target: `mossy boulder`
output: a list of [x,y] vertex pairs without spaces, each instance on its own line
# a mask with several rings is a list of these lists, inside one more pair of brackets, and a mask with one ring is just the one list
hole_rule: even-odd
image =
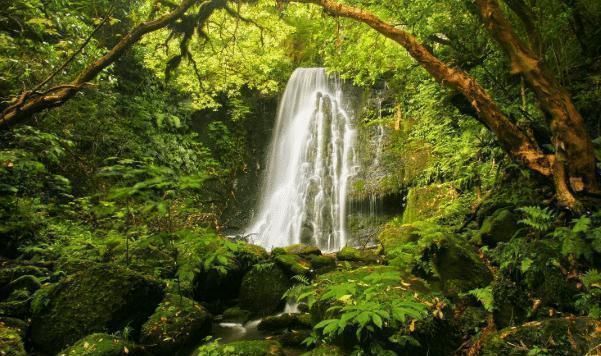
[[321,274],[325,273],[330,272],[336,269],[336,259],[334,256],[326,255],[313,255],[309,257],[311,265],[313,271],[317,274]]
[[492,284],[492,291],[495,308],[493,314],[494,322],[499,329],[514,325],[518,325],[525,321],[529,311],[530,302],[527,291],[520,285],[503,274],[498,274]]
[[341,348],[337,346],[333,345],[323,344],[316,348],[306,353],[302,354],[302,356],[344,356],[348,354],[344,352],[343,352]]
[[127,327],[132,328],[135,337],[140,327],[154,311],[164,296],[163,284],[153,279],[119,266],[110,264],[98,264],[65,278],[55,284],[45,286],[37,291],[32,302],[32,321],[31,336],[33,344],[39,349],[49,353],[54,353],[88,334],[102,331],[115,332]]
[[307,260],[297,255],[289,254],[280,254],[274,257],[274,261],[282,268],[291,276],[296,275],[303,275],[311,273],[312,267],[310,261]]
[[488,268],[468,243],[463,243],[457,238],[449,238],[438,245],[429,249],[426,255],[430,255],[431,261],[440,280],[441,289],[448,295],[454,295],[474,289],[485,287],[492,281],[492,274]]
[[24,292],[27,294],[23,296],[19,293],[15,294],[11,294],[11,299],[1,302],[0,303],[0,316],[5,317],[10,317],[22,319],[27,319],[30,315],[30,301],[27,292]]
[[287,347],[302,347],[305,339],[311,335],[311,330],[304,329],[302,330],[292,330],[286,331],[276,336],[275,339],[283,345]]
[[257,265],[244,276],[240,290],[239,299],[241,308],[249,310],[258,315],[267,315],[275,311],[283,305],[283,301],[282,297],[291,285],[291,281],[281,267],[274,263],[267,263]]
[[481,340],[481,355],[485,356],[502,355],[531,355],[533,350],[539,350],[537,354],[552,355],[587,355],[601,344],[601,321],[586,317],[569,317],[567,318],[558,318],[529,322],[519,326],[507,328],[487,336]]
[[449,184],[434,184],[429,186],[413,188],[410,189],[407,198],[407,202],[403,216],[403,223],[407,224],[418,221],[422,221],[442,214],[444,207],[454,200],[458,199],[459,193]]
[[[238,296],[243,277],[255,264],[265,261],[269,256],[266,250],[259,246],[249,244],[241,242],[235,242],[229,241],[223,238],[213,238],[200,249],[196,252],[200,261],[199,272],[194,277],[192,282],[194,299],[205,302],[214,303],[222,303],[226,301],[234,299]],[[207,268],[206,263],[208,259],[214,259],[219,256],[228,256],[224,258],[228,261],[218,269],[211,267]]]
[[223,313],[221,321],[226,322],[232,322],[239,323],[243,324],[250,320],[252,314],[250,311],[243,309],[237,306],[226,309]]
[[[32,292],[39,288],[40,278],[46,278],[49,274],[48,269],[31,265],[21,265],[9,264],[7,262],[0,265],[0,298],[6,298],[14,289],[24,288],[31,289]],[[28,283],[33,281],[33,285]]]
[[484,244],[493,247],[499,243],[509,241],[516,233],[519,230],[518,217],[507,208],[497,210],[491,215],[485,218],[480,229],[480,236]]
[[206,309],[196,302],[190,299],[172,294],[168,294],[165,298],[159,305],[154,313],[142,327],[140,339],[140,343],[147,345],[152,345],[151,349],[155,354],[162,355],[173,355],[190,349],[197,342],[205,337],[210,333],[212,317]]
[[272,340],[251,340],[249,341],[239,341],[221,345],[217,351],[217,354],[225,356],[284,356],[285,354],[281,345],[279,342]]
[[379,263],[380,259],[373,251],[365,249],[360,250],[356,248],[347,246],[342,249],[336,254],[336,258],[340,261],[358,262],[364,264],[374,264]]
[[60,356],[129,356],[150,355],[149,353],[145,352],[143,348],[131,342],[127,341],[115,336],[103,333],[96,333],[87,336],[81,339],[71,346],[57,354]]
[[262,319],[258,326],[258,330],[272,331],[276,331],[290,329],[309,329],[312,327],[311,316],[309,313],[284,313],[277,315],[273,316],[269,316]]
[[174,246],[165,243],[160,245],[150,244],[139,244],[132,247],[129,252],[129,263],[128,268],[135,271],[158,278],[172,278],[177,273],[177,265],[176,263],[177,251]]
[[404,244],[417,241],[420,236],[416,233],[417,229],[413,224],[399,224],[394,222],[386,223],[378,236],[378,239],[381,243],[385,253],[387,253]]
[[0,321],[0,355],[5,356],[23,356],[27,355],[24,346],[22,335],[19,329],[7,325],[4,321]]
[[322,254],[321,250],[318,247],[310,245],[302,244],[296,244],[283,248],[283,250],[288,254],[292,254],[307,258],[308,257]]

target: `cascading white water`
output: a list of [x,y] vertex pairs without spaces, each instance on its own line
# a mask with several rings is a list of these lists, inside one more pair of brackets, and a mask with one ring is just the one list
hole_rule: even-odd
[[299,68],[293,74],[288,83],[279,107],[264,186],[260,199],[259,209],[246,233],[253,242],[267,248],[280,247],[302,242],[311,243],[326,251],[337,250],[345,246],[347,238],[345,229],[347,185],[353,169],[353,146],[356,134],[352,124],[352,116],[344,110],[342,92],[339,83],[328,78],[323,68]]

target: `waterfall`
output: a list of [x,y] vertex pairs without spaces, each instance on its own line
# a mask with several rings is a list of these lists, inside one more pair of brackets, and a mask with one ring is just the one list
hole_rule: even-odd
[[348,182],[353,172],[353,149],[356,133],[352,125],[352,117],[343,107],[344,100],[340,84],[336,81],[328,78],[323,68],[298,68],[291,76],[279,106],[266,175],[257,213],[246,233],[253,242],[267,248],[286,246],[300,242],[314,244],[323,250],[332,251],[344,247],[346,243],[346,199]]

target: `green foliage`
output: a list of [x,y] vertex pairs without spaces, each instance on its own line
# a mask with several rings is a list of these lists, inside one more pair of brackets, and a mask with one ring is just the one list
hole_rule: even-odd
[[488,312],[493,312],[494,304],[492,285],[487,287],[471,290],[467,293],[463,293],[461,296],[470,295],[476,298]]
[[[372,347],[381,347],[389,342],[398,343],[410,341],[413,343],[418,342],[409,335],[415,328],[415,323],[426,319],[429,314],[429,308],[425,299],[406,291],[405,286],[411,285],[403,281],[402,275],[398,270],[388,267],[381,267],[374,271],[366,267],[349,272],[335,272],[324,275],[310,285],[299,284],[289,291],[286,296],[305,302],[312,308],[325,308],[323,320],[316,324],[310,337],[303,342],[308,345],[326,341],[331,341],[347,332],[352,332],[356,338],[355,342],[360,345]],[[389,340],[378,338],[383,329],[394,330],[400,330],[400,334]]]
[[575,304],[579,311],[593,318],[597,319],[601,318],[601,274],[598,270],[592,269],[585,273],[582,277],[582,282],[585,287],[583,293],[580,294],[578,299]]
[[543,208],[536,206],[527,206],[517,209],[524,214],[524,218],[521,220],[519,222],[531,228],[540,233],[547,232],[551,228],[553,223],[555,219],[555,215],[551,209],[547,207]]
[[572,221],[572,227],[561,227],[552,232],[552,236],[560,240],[562,244],[561,251],[565,255],[575,259],[582,259],[589,262],[593,262],[595,256],[601,254],[601,211],[598,211],[590,216],[582,216]]

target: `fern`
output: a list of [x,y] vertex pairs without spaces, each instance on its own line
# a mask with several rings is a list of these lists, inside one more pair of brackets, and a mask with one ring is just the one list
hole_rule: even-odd
[[555,215],[551,209],[547,208],[541,208],[537,206],[527,206],[516,209],[524,214],[524,218],[518,221],[523,224],[533,229],[538,232],[543,233],[549,230],[552,226],[555,219]]
[[494,306],[494,302],[492,290],[492,286],[488,286],[488,287],[476,289],[471,290],[466,293],[462,293],[461,296],[470,295],[474,297],[482,304],[486,311],[493,312]]

